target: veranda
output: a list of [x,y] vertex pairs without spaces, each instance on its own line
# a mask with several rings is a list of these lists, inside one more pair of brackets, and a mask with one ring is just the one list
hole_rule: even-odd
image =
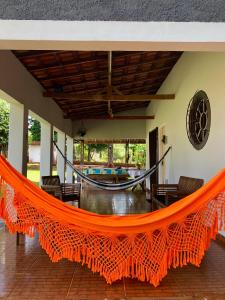
[[[199,178],[203,178],[206,182],[224,166],[224,95],[225,57],[224,53],[210,52],[223,49],[223,43],[216,43],[211,35],[212,43],[206,46],[201,40],[193,41],[189,36],[183,44],[179,39],[171,44],[165,39],[169,36],[163,36],[160,42],[150,40],[125,42],[100,40],[95,42],[75,40],[56,41],[49,38],[47,47],[44,32],[41,40],[34,32],[33,40],[9,40],[7,47],[13,50],[1,50],[0,55],[0,97],[10,103],[10,118],[8,159],[15,168],[26,176],[27,170],[27,150],[28,114],[36,118],[41,122],[41,135],[40,176],[52,174],[52,147],[53,131],[57,132],[57,144],[68,160],[73,161],[74,140],[83,120],[86,130],[85,140],[100,140],[145,139],[147,144],[147,156],[146,169],[150,166],[149,148],[157,146],[155,150],[159,158],[169,146],[173,149],[165,162],[159,169],[158,183],[177,183],[181,175]],[[103,279],[77,264],[68,261],[52,264],[41,248],[37,240],[24,237],[20,245],[16,248],[15,237],[3,230],[0,233],[1,276],[0,293],[3,299],[63,299],[143,299],[151,297],[166,299],[189,299],[194,298],[223,299],[225,294],[224,278],[224,246],[214,242],[199,270],[191,266],[170,272],[157,290],[148,284],[129,279],[124,279],[108,286]],[[147,201],[145,194],[128,192],[112,194],[98,191],[93,197],[93,192],[86,189],[81,197],[81,208],[104,214],[124,214],[150,211],[151,207]],[[211,126],[207,142],[202,150],[196,150],[189,141],[186,131],[186,116],[189,102],[198,90],[204,90],[209,98],[211,109]],[[62,182],[73,183],[72,168],[66,167],[63,157],[57,156],[57,172]],[[158,138],[153,146],[149,141],[149,133],[156,128],[158,132]],[[0,48],[5,49],[5,40],[1,39]],[[224,232],[221,232],[220,240],[223,240]],[[189,52],[197,49],[201,52]],[[151,189],[148,181],[147,190]]]

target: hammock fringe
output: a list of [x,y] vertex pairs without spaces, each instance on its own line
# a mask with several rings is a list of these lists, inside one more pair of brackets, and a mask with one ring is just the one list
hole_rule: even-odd
[[[63,258],[78,262],[104,277],[109,284],[124,277],[136,278],[141,281],[147,281],[156,287],[167,274],[168,269],[185,266],[190,263],[198,267],[204,255],[210,244],[211,239],[215,239],[218,230],[225,229],[225,171],[219,178],[223,177],[222,184],[216,191],[207,194],[205,187],[194,196],[180,201],[161,211],[140,215],[140,220],[146,217],[145,227],[136,224],[118,231],[114,228],[101,231],[97,225],[88,226],[73,222],[72,216],[81,214],[83,219],[98,219],[104,218],[103,223],[109,218],[111,223],[116,224],[125,220],[132,223],[136,216],[118,217],[95,215],[75,208],[71,208],[43,192],[16,173],[14,169],[4,173],[1,164],[0,173],[0,217],[4,219],[8,228],[11,233],[19,232],[34,237],[35,233],[39,232],[39,240],[42,247],[47,253],[52,261],[56,262]],[[70,209],[71,220],[67,217],[63,219],[60,212]],[[151,220],[156,214],[160,215],[158,222],[155,227]],[[49,210],[49,205],[56,207],[61,211]],[[176,211],[170,219],[168,212]],[[210,188],[216,183],[215,179],[211,184]],[[185,202],[190,203],[188,209]],[[201,198],[202,203],[197,205]],[[45,197],[47,202],[42,202]],[[184,214],[180,213],[183,208]],[[167,222],[163,221],[167,217]],[[136,230],[131,230],[134,226]],[[39,191],[39,195],[35,194]]]

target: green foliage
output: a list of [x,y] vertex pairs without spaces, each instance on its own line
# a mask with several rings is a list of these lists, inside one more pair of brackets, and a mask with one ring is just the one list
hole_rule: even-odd
[[[128,163],[132,164],[139,165],[142,167],[145,167],[146,161],[146,145],[144,144],[129,144],[129,152]],[[124,144],[114,144],[113,147],[113,152],[114,162],[119,163],[125,163],[126,160],[125,155],[126,151],[125,149],[126,145]]]
[[84,147],[84,160],[91,162],[93,162],[97,161],[102,162],[107,161],[108,147],[108,145],[106,144],[85,144]]
[[32,141],[40,141],[41,137],[41,127],[40,122],[36,120],[31,117],[29,117],[28,121],[28,125],[29,131],[31,138]]
[[129,147],[129,162],[132,163],[137,164],[135,165],[140,165],[141,167],[145,167],[146,161],[146,144],[130,144]]
[[113,144],[113,161],[116,163],[125,163],[125,144]]
[[[107,162],[108,160],[108,145],[106,144],[85,144],[84,147],[84,159],[85,161],[96,162]],[[146,159],[146,145],[144,144],[129,144],[129,156],[128,163],[132,164],[139,165],[142,167],[145,167]],[[125,149],[126,145],[124,144],[114,144],[113,147],[113,154],[114,162],[117,163],[125,163],[126,158],[125,157],[126,150]],[[81,144],[79,143],[75,145],[75,160],[79,161],[81,157]]]
[[88,161],[90,161],[94,159],[94,155],[96,154],[100,154],[99,155],[100,160],[102,157],[102,152],[108,149],[108,145],[104,144],[89,144],[87,145],[88,155]]
[[8,104],[4,101],[0,99],[0,144],[8,144],[9,125],[9,113],[10,109]]

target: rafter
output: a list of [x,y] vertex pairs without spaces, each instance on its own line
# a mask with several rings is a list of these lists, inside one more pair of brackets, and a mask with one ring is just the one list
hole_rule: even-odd
[[104,120],[145,120],[154,119],[155,117],[153,115],[149,116],[140,115],[134,116],[127,116],[123,115],[125,116],[112,116],[114,117],[106,116],[98,116],[94,117],[90,116],[91,117],[86,117],[85,119]]
[[[122,87],[122,90],[121,90],[123,94],[128,94],[128,95],[132,93],[149,94],[155,93],[157,91],[159,83],[157,82],[153,83],[155,84],[148,85],[144,87],[141,86],[133,88],[128,87],[124,86],[116,85],[116,87],[121,89]],[[102,89],[100,88],[95,88],[91,89],[87,89],[86,93],[78,91],[76,92],[77,94],[77,96],[82,96],[88,94],[88,95],[93,94],[95,94],[101,92]],[[57,101],[65,101],[68,99],[57,99]],[[49,92],[51,92],[50,90]],[[70,101],[72,101],[71,99]],[[115,88],[115,85],[114,86]],[[70,92],[71,94],[71,91]]]
[[[57,50],[56,51],[52,50],[27,50],[25,53],[23,52],[20,53],[20,51],[16,51],[16,54],[18,58],[23,59],[31,58],[35,58],[51,54],[54,55],[54,54],[58,54],[59,52],[62,53],[71,52],[68,50],[59,50],[61,51]],[[13,52],[15,52],[14,50]]]
[[[158,100],[168,100],[175,99],[175,94],[157,94],[153,95],[143,94],[138,95],[134,94],[135,95],[111,95],[110,101],[119,101],[117,102],[124,101],[133,101],[137,102],[141,101],[141,102],[145,101]],[[102,101],[104,102],[109,100],[108,98],[107,100],[107,95],[95,95],[91,96],[87,94],[88,95],[83,95],[83,96],[72,93],[62,93],[48,92],[44,92],[43,95],[45,97],[65,99],[70,99],[74,101]]]
[[[92,75],[99,74],[99,75],[104,74],[106,79],[107,77],[107,65],[106,68],[96,71],[91,71],[77,72],[71,75],[61,76],[63,75],[57,76],[50,76],[49,75],[47,79],[42,79],[43,84],[44,83],[49,82],[56,80],[61,80],[65,79],[67,80],[71,79],[75,77]],[[132,63],[125,66],[117,67],[113,67],[112,77],[114,78],[113,73],[114,72],[123,71],[129,69],[129,67],[133,67],[134,66],[137,68],[148,66],[156,62],[150,61],[139,63],[138,64]],[[165,69],[171,68],[171,66],[168,66],[164,67],[159,67],[161,68],[154,67],[154,69],[149,69],[148,71],[140,72],[137,73],[136,69],[132,72],[127,73],[129,74],[124,74],[123,77],[135,74],[151,73],[159,71],[163,71]],[[162,58],[157,60],[157,62],[171,61],[173,61],[179,57],[175,56],[174,57]]]
[[[125,52],[119,51],[107,56],[107,52],[85,51],[39,51],[13,51],[32,75],[36,78],[46,91],[46,95],[50,92],[58,98],[52,98],[59,106],[65,115],[71,119],[95,117],[107,117],[107,111],[112,111],[113,114],[131,109],[142,107],[146,107],[152,99],[155,95],[168,74],[180,56],[181,52],[138,51],[132,52]],[[174,98],[174,95],[170,96],[170,100]]]
[[[75,118],[85,119],[86,117],[95,116],[100,116],[98,115],[106,116],[107,114],[107,107],[101,107],[93,110],[90,110],[90,108],[84,110],[83,108],[81,111],[72,111],[67,113],[66,112],[64,117],[66,118],[77,119]],[[114,107],[114,113],[117,113],[130,111],[137,108],[137,104],[135,103],[131,103],[129,104],[124,104]],[[140,106],[140,104],[139,104],[138,108],[144,108],[147,106],[143,101]]]
[[[85,64],[90,63],[95,63],[106,62],[106,66],[107,64],[107,53],[106,51],[106,55],[105,59],[103,58],[83,60],[78,61],[69,63],[65,63],[64,66],[65,67],[70,67],[72,66]],[[61,65],[55,65],[57,66],[52,65],[48,65],[50,66],[45,66],[44,68],[40,68],[32,67],[27,69],[32,72],[37,72],[44,71],[48,69],[62,68],[61,67]],[[133,56],[136,55],[133,53],[129,53],[131,54],[125,54],[116,56],[116,58],[121,58]],[[142,51],[144,52],[140,52],[140,54],[147,53],[147,51]]]
[[[95,113],[97,111],[102,111],[106,112],[107,110],[107,102],[105,102],[100,104],[94,105],[93,104],[81,107],[79,106],[75,107],[71,106],[64,107],[64,111],[65,110],[70,114],[80,112],[88,113],[92,114],[93,113],[89,111],[94,109]],[[115,112],[119,112],[121,109],[125,109],[127,110],[135,108],[137,104],[135,102],[131,102],[127,104],[120,104],[119,107],[115,106],[113,106],[113,108]]]
[[[72,86],[74,87],[78,87],[83,85],[84,84],[93,84],[97,83],[106,84],[107,79],[107,75],[106,72],[104,77],[100,79],[88,80],[89,81],[84,80],[80,82],[75,83],[63,84],[62,83],[62,87]],[[169,66],[161,68],[160,68],[147,71],[143,72],[135,73],[130,74],[130,73],[123,75],[123,79],[129,78],[133,76],[137,77],[145,75],[146,76],[151,74],[154,73],[170,70],[172,68]],[[145,78],[147,79],[136,81],[134,82],[142,82],[146,80],[151,81],[149,80],[153,80],[149,78]],[[112,77],[112,82],[118,80],[116,77]],[[128,81],[129,82],[124,82],[124,84],[128,83],[133,82],[133,78]],[[157,77],[157,79],[164,78],[164,76],[160,76],[162,77]],[[72,78],[71,79],[76,77],[75,75],[70,77]],[[41,82],[45,83],[45,79]],[[66,76],[64,77],[62,77],[62,79],[66,78]],[[55,82],[54,81],[53,78],[51,81]]]
[[[83,64],[92,63],[101,63],[105,61],[107,66],[107,55],[105,58],[101,58],[86,60],[84,58],[84,60],[68,63],[63,64],[64,68],[66,67],[70,67],[78,65],[78,66]],[[173,60],[179,57],[180,56],[175,55],[174,56],[168,57],[162,57],[154,60],[154,59],[149,60],[145,60],[141,63],[149,63],[147,64],[154,63],[158,63],[167,60]],[[39,68],[33,67],[29,68],[28,67],[29,71],[34,72],[46,71],[48,69],[54,69],[63,67],[60,65],[55,65],[57,66],[48,65],[50,66],[46,66],[43,68]],[[130,54],[119,55],[115,57],[118,58],[122,58],[131,57],[135,55],[134,53],[130,53]],[[138,64],[134,62],[132,63],[130,62],[127,66],[137,65]],[[143,51],[145,52],[140,52],[143,54],[149,52]]]
[[[67,107],[67,110],[68,114],[81,113],[92,115],[93,113],[100,112],[107,112],[107,104],[106,106],[107,102],[105,102],[104,107],[103,105],[99,106],[99,105],[93,109],[93,105],[85,107],[79,108],[73,108]],[[115,114],[121,111],[122,110],[126,111],[127,110],[131,110],[135,108],[137,104],[133,102],[127,104],[127,103],[114,106],[113,106]],[[64,110],[66,110],[65,108]]]
[[[123,82],[119,84],[114,84],[113,86],[120,89],[120,88],[124,88],[122,87],[132,84],[136,84],[134,85],[141,83],[143,84],[143,86],[147,84],[150,86],[152,83],[153,80],[154,84],[156,83],[160,84],[165,77],[165,74],[163,77],[162,74],[159,78],[157,75],[157,82],[155,79],[151,78],[144,79],[140,80],[134,80],[136,81],[130,80],[126,82]],[[95,82],[102,85],[98,88],[98,90],[107,87],[105,86],[106,82],[106,79],[102,80],[95,81],[97,80],[91,81],[85,81],[80,83],[76,83],[64,84],[63,87],[65,89],[70,87],[74,89],[78,92],[79,87],[82,91],[84,88],[84,84],[85,86],[85,87],[90,83],[94,84]],[[171,69],[167,69],[168,71]],[[86,90],[88,89],[86,88],[84,89]]]

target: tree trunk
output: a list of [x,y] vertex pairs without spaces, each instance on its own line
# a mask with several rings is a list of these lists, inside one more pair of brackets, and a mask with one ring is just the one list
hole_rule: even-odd
[[80,162],[83,163],[84,163],[84,142],[82,139],[81,144],[81,151]]
[[128,164],[129,162],[129,143],[126,143],[125,146],[125,163]]
[[113,144],[109,144],[108,147],[108,163],[109,165],[113,165]]
[[88,146],[88,162],[92,161],[91,160],[91,153],[89,145]]

